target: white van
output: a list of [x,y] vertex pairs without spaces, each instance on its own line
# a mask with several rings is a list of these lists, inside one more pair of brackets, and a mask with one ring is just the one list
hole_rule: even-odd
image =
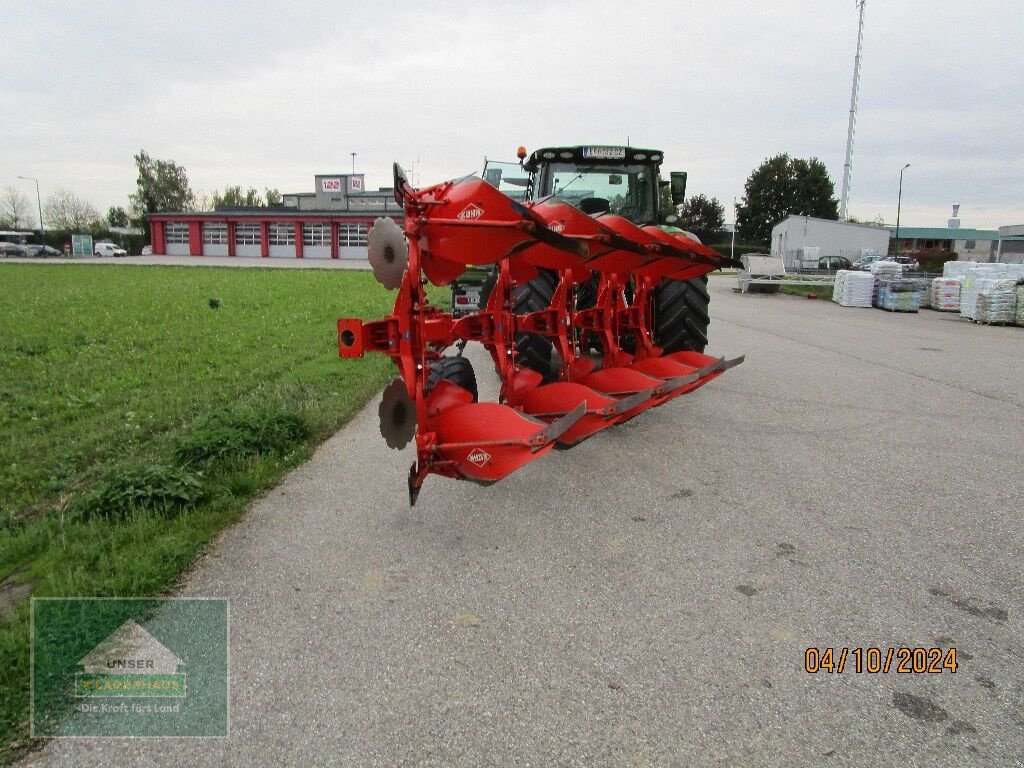
[[95,244],[94,253],[97,256],[110,256],[114,257],[123,256],[127,256],[126,250],[110,242],[99,242]]

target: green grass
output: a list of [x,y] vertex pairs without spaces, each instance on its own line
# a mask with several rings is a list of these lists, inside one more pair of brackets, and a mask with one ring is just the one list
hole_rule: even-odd
[[833,285],[824,286],[806,285],[783,285],[779,287],[781,293],[799,296],[805,296],[812,295],[820,299],[831,299],[833,294]]
[[[389,313],[393,299],[368,273],[336,270],[289,270],[0,264],[0,536],[0,577],[6,590],[28,584],[36,596],[149,596],[165,592],[218,532],[239,516],[249,502],[310,456],[313,447],[349,419],[395,372],[390,360],[378,354],[344,362],[337,357],[335,322],[339,316],[381,317]],[[23,598],[0,621],[0,758],[11,759],[25,748],[28,712],[28,604]]]

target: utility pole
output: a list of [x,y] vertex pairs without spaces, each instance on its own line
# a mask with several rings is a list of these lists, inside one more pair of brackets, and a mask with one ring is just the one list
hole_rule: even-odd
[[735,243],[737,224],[737,201],[734,195],[733,206],[733,222],[731,244],[731,259],[735,262]]
[[355,172],[355,160],[357,153],[355,152],[351,152],[352,162],[352,173],[354,176]]
[[859,12],[859,19],[856,52],[849,118],[847,144],[841,191],[839,219],[845,221],[848,217],[847,213],[852,167],[852,159],[857,107],[859,95],[859,83],[860,77],[864,19],[864,8],[867,0],[858,0]]
[[40,192],[38,179],[32,177],[18,176],[19,179],[30,180],[34,181],[35,183],[37,195],[37,203],[39,215],[40,238],[45,238],[45,230],[42,213]]
[[902,189],[903,172],[910,167],[910,163],[907,163],[900,171],[899,189],[898,196],[898,206],[896,228],[894,248],[894,255],[899,255],[899,244],[900,224]]

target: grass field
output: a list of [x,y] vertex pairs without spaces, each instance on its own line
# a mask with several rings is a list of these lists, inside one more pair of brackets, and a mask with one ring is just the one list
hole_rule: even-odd
[[395,372],[383,355],[343,362],[337,357],[335,322],[339,316],[379,317],[389,313],[393,299],[368,273],[343,270],[288,270],[0,264],[0,661],[0,757],[10,758],[24,748],[28,714],[28,596],[142,596],[164,593],[216,534],[359,409]]

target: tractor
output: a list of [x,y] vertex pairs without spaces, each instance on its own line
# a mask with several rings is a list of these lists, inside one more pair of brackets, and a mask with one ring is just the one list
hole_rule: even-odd
[[[658,175],[664,155],[660,150],[618,146],[541,147],[530,154],[520,146],[518,163],[485,160],[482,179],[515,200],[529,201],[552,197],[564,200],[588,214],[615,213],[639,226],[658,225],[667,232],[679,233],[699,243],[699,238],[674,226],[679,220],[674,210],[660,210],[665,202],[660,191],[667,186],[673,209],[684,202],[687,172],[671,172],[667,181]],[[663,280],[651,295],[655,343],[668,353],[685,350],[703,352],[707,345],[709,297],[706,274],[691,280]],[[470,269],[452,284],[452,310],[456,317],[485,307],[498,272],[496,267],[488,270]],[[560,363],[549,338],[533,334],[519,334],[515,341],[520,363],[541,373],[545,381],[556,380]],[[513,312],[520,315],[544,309],[550,304],[557,281],[556,272],[543,269],[537,278],[513,287]],[[576,309],[585,307],[596,294],[595,277],[576,291]]]

